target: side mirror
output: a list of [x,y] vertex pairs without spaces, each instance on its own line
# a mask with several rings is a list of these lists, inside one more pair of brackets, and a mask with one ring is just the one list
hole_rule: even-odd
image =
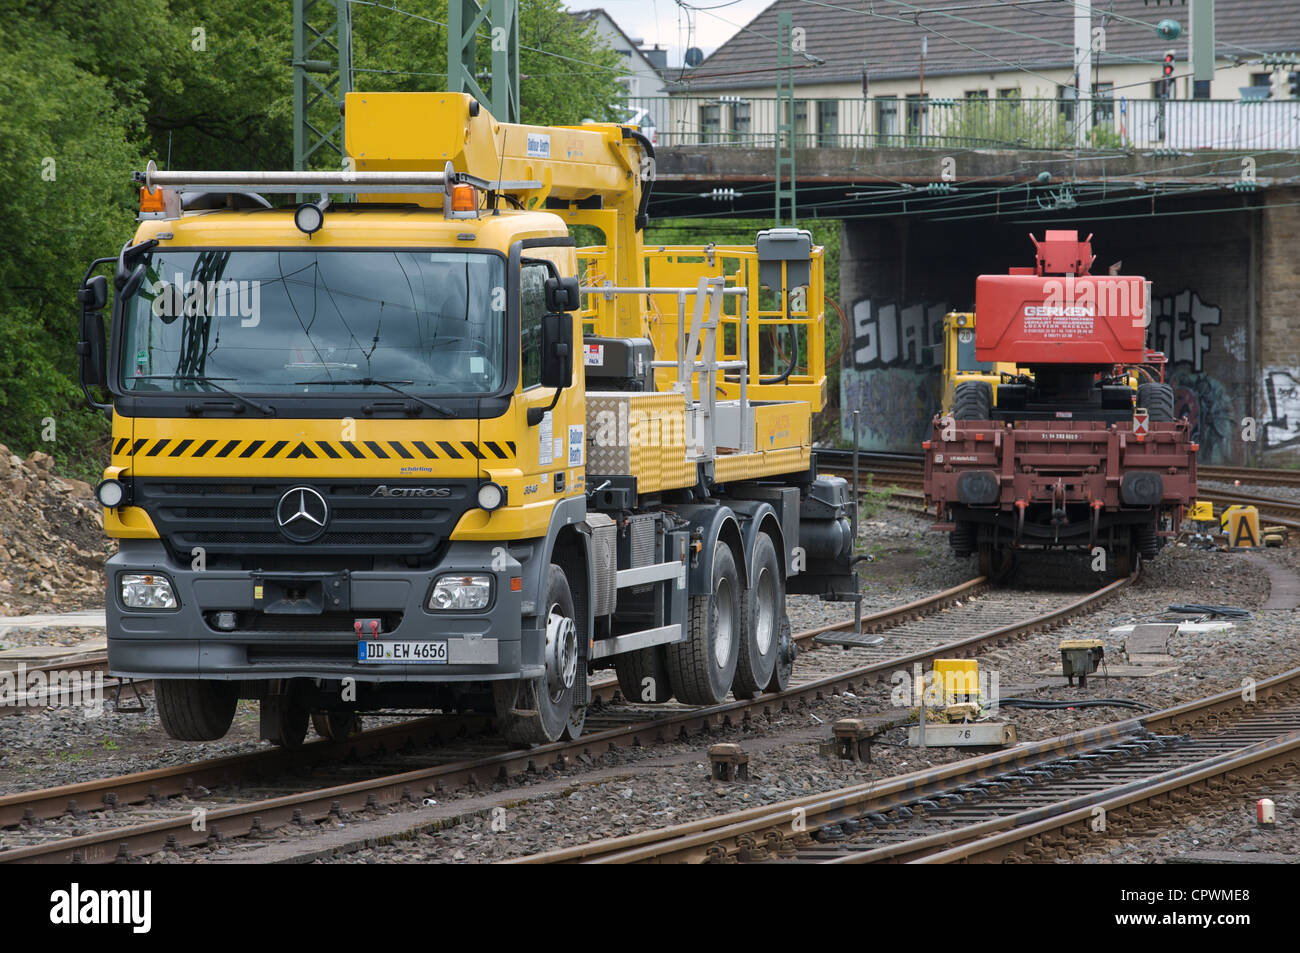
[[554,313],[572,312],[578,310],[580,306],[579,284],[576,277],[561,278],[556,276],[545,279],[544,288],[545,302],[547,310]]
[[[572,378],[573,362],[573,319],[566,313],[552,313],[542,316],[542,329],[541,386],[563,389],[569,385]],[[576,283],[575,279],[567,279]]]
[[105,386],[107,381],[106,364],[106,338],[103,320],[103,310],[107,302],[107,278],[101,274],[89,279],[78,292],[78,299],[81,306],[80,339],[77,346],[77,352],[80,358],[80,376],[84,387]]

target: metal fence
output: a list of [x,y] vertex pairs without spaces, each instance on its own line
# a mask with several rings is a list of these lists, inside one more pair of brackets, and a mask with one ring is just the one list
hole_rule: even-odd
[[[1300,100],[1184,100],[1101,98],[1082,103],[1073,99],[967,98],[955,100],[879,97],[851,99],[794,99],[792,116],[781,117],[792,124],[796,148],[884,148],[899,147],[1116,150],[1161,148],[1257,151],[1300,149]],[[643,131],[652,131],[658,146],[700,146],[772,148],[776,145],[778,99],[734,96],[695,97],[634,97],[627,103],[637,114]]]

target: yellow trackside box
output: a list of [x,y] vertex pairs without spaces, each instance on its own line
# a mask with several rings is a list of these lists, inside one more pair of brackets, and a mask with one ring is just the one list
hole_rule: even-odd
[[974,660],[954,659],[936,659],[933,664],[934,679],[943,686],[945,698],[949,699],[961,697],[979,698],[978,662]]
[[1229,548],[1253,548],[1261,545],[1258,509],[1253,506],[1243,506],[1235,505],[1230,507],[1221,514],[1220,521],[1222,531],[1227,534]]

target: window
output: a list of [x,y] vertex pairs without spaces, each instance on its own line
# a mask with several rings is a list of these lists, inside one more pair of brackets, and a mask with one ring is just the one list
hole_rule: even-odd
[[1058,114],[1064,119],[1067,124],[1073,124],[1075,117],[1077,98],[1077,90],[1071,86],[1058,85],[1057,90]]
[[965,99],[970,100],[980,99],[985,100],[989,100],[989,92],[985,89],[978,89],[974,90],[966,90],[964,94]]
[[520,274],[521,385],[524,390],[541,384],[542,317],[546,313],[544,285],[550,271],[542,264],[522,264]]
[[733,104],[731,108],[731,141],[743,141],[748,140],[751,130],[751,104],[746,101]]
[[928,131],[928,94],[922,99],[919,94],[909,94],[906,99],[907,107],[907,117],[908,135],[914,138],[924,137]]
[[838,108],[839,104],[837,100],[818,100],[817,105],[817,146],[822,147],[832,147],[838,144],[839,122]]
[[1014,106],[1018,106],[1018,102],[1021,97],[1021,90],[1018,87],[1014,88],[1004,88],[998,89],[997,94],[999,100],[1010,101],[1010,105]]
[[1114,83],[1095,83],[1092,88],[1093,98],[1093,113],[1094,123],[1113,120],[1114,114]]
[[1272,92],[1273,72],[1265,72],[1263,73],[1252,73],[1250,78],[1252,87],[1265,87],[1269,89],[1268,98],[1272,98]]
[[699,122],[702,142],[707,143],[719,141],[721,128],[721,106],[716,104],[699,106]]
[[895,98],[878,97],[876,101],[876,126],[877,134],[882,137],[892,137],[898,135],[900,131],[899,124],[899,101]]
[[[791,141],[796,147],[806,147],[811,144],[807,139],[808,131],[808,100],[793,100],[793,107],[794,116],[790,131]],[[782,115],[785,123],[790,124],[790,112],[789,103],[783,107]]]

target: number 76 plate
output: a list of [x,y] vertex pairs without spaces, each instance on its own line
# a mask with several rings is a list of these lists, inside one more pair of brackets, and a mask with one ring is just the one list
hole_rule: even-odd
[[358,662],[379,663],[448,664],[448,642],[443,641],[358,641]]

